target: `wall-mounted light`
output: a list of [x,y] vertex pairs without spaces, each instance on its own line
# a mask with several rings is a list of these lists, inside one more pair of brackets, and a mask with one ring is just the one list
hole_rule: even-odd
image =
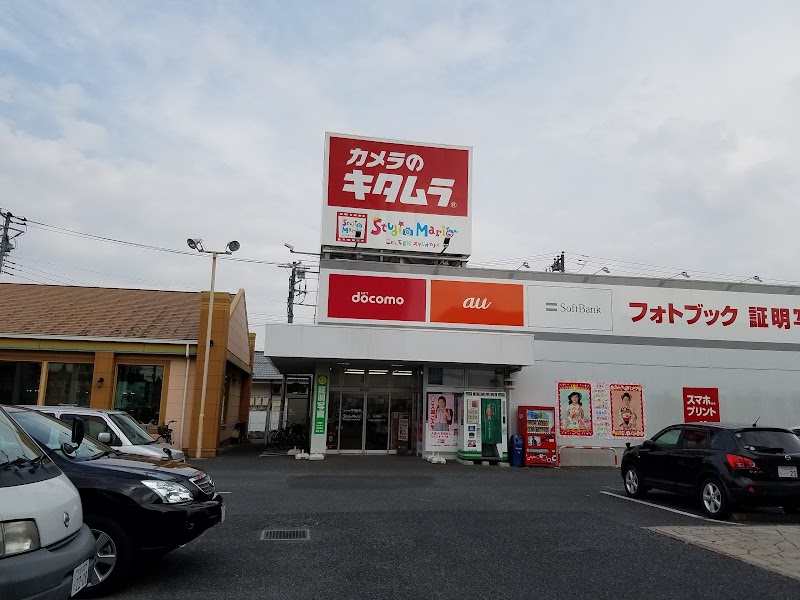
[[104,382],[104,378],[102,377],[100,377],[97,382],[96,384],[98,388],[101,388],[103,386]]

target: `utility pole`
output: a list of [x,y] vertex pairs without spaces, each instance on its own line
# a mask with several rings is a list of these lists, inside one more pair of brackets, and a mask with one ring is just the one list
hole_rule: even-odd
[[555,257],[553,265],[551,267],[551,271],[556,272],[565,272],[565,254],[562,250],[560,256]]
[[305,285],[301,290],[297,285],[305,280],[306,268],[300,261],[296,261],[282,266],[291,269],[289,280],[289,289],[287,301],[287,322],[291,324],[294,320],[294,312],[293,308],[295,304],[295,298],[296,294],[302,295],[304,299],[307,292]]
[[2,230],[0,233],[0,276],[2,276],[7,256],[15,247],[12,243],[13,239],[25,233],[25,229],[21,229],[11,225],[26,227],[26,218],[14,217],[10,211],[4,211],[0,208],[0,218],[2,221]]

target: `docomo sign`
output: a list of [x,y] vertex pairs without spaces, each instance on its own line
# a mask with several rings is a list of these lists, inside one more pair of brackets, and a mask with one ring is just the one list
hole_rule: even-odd
[[425,279],[342,274],[330,273],[328,277],[327,317],[332,318],[367,320],[424,322],[426,315],[426,291],[427,285]]
[[329,206],[464,217],[469,216],[469,182],[470,148],[440,146],[327,134],[327,179],[325,204]]
[[402,296],[378,296],[372,295],[368,292],[358,292],[352,296],[352,303],[379,304],[384,304],[403,305],[405,301]]

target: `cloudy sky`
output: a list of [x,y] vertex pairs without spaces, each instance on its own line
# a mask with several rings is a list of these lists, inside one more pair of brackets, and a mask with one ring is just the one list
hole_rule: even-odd
[[[262,262],[220,262],[217,286],[226,290],[247,289],[251,326],[285,320],[286,271],[275,264],[290,259],[284,241],[306,251],[318,250],[324,131],[473,146],[473,264],[516,267],[524,260],[542,271],[562,249],[567,252],[567,269],[668,277],[685,269],[695,279],[744,279],[756,274],[764,281],[798,281],[796,222],[800,213],[800,12],[799,2],[597,2],[411,1],[101,2],[3,0],[0,12],[0,206],[32,222],[12,256],[14,270],[2,280],[195,290],[208,287],[209,262],[198,256],[157,251],[81,237],[76,232],[184,251],[186,237],[200,237],[215,249],[236,238],[243,245],[237,256]],[[300,307],[299,321],[313,320],[313,307]]]

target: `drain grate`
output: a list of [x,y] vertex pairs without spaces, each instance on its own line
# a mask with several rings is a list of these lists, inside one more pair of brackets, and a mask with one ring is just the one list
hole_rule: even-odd
[[310,531],[307,529],[287,529],[277,530],[263,529],[261,535],[260,541],[297,541],[310,540]]

